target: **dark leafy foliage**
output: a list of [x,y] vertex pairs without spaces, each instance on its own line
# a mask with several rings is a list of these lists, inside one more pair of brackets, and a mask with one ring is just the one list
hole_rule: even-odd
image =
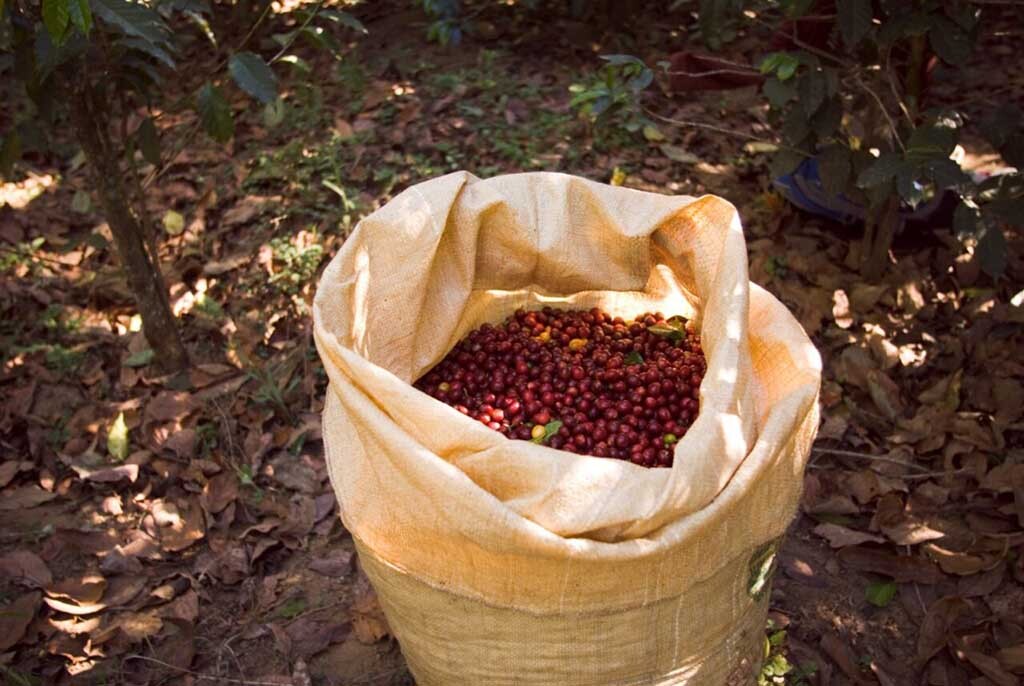
[[[44,125],[54,123],[53,82],[59,69],[71,67],[78,60],[98,76],[102,64],[103,81],[131,100],[152,104],[159,99],[162,81],[177,67],[176,31],[170,27],[175,16],[183,16],[209,38],[213,38],[209,20],[212,11],[206,0],[171,0],[149,3],[126,0],[44,0],[13,5],[0,4],[0,55],[10,53],[13,59],[0,62],[0,79],[11,75],[23,84],[37,111],[25,113],[24,120],[38,124],[41,114]],[[274,38],[283,46],[274,60],[267,60],[252,51],[242,50],[228,56],[226,73],[213,73],[193,99],[206,132],[217,141],[225,142],[234,134],[233,113],[221,89],[214,85],[229,76],[239,88],[264,105],[278,100],[277,81],[271,63],[288,60],[287,50],[300,34],[331,49],[329,33],[313,22],[317,19],[364,33],[367,29],[356,19],[344,11],[320,6],[304,15],[300,30]],[[23,150],[18,126],[0,134],[0,173],[8,174]],[[159,161],[159,132],[150,118],[137,132],[137,144],[148,163]]]
[[[986,274],[999,279],[1006,267],[1004,226],[1021,226],[1024,219],[1024,178],[1018,170],[977,180],[960,168],[955,152],[966,124],[976,125],[1008,164],[1024,170],[1024,120],[1017,105],[1002,105],[982,122],[969,121],[966,113],[925,107],[925,82],[936,58],[953,69],[969,61],[982,18],[978,7],[967,2],[930,0],[916,3],[849,1],[837,3],[834,17],[809,16],[815,11],[812,0],[788,0],[777,4],[784,12],[764,11],[763,3],[741,3],[736,0],[701,0],[697,27],[706,44],[714,50],[733,35],[749,9],[761,26],[774,16],[776,33],[789,48],[766,53],[758,65],[765,78],[762,87],[781,143],[770,167],[776,177],[794,172],[806,158],[815,158],[824,191],[867,208],[868,222],[880,221],[891,198],[896,197],[906,211],[945,194],[955,194],[959,199],[954,229],[976,251]],[[592,81],[574,87],[573,105],[590,117],[637,132],[646,122],[637,101],[647,84],[638,75],[654,75],[639,59],[628,55],[604,56],[608,63]],[[830,20],[821,38],[809,42],[799,38],[801,22],[819,23]]]

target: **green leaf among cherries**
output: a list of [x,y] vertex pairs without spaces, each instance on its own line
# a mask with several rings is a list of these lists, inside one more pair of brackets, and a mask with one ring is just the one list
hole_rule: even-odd
[[541,444],[547,443],[551,437],[557,434],[564,424],[561,420],[553,420],[544,425],[544,434],[536,438],[531,439],[534,443]]
[[670,318],[665,322],[652,325],[647,327],[649,332],[667,339],[674,344],[685,339],[686,335],[686,318],[675,316]]

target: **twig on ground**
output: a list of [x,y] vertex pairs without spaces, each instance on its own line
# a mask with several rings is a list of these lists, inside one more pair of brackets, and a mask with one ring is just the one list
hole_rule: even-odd
[[773,145],[780,149],[786,149],[808,157],[813,156],[807,151],[791,147],[779,142],[773,141],[744,132],[725,128],[703,122],[675,119],[661,115],[648,108],[644,107],[644,111],[653,118],[665,123],[683,128],[694,128],[712,131],[718,133],[751,141]]
[[928,472],[929,470],[922,466],[914,463],[882,455],[875,455],[867,453],[837,449],[813,447],[812,453],[857,459],[890,463],[906,467],[921,472]]
[[280,686],[280,682],[259,681],[244,679],[237,679],[216,675],[209,675],[176,666],[155,658],[134,654],[125,657],[124,662],[131,660],[139,660],[156,664],[176,671],[182,674],[187,674],[197,679],[224,683],[237,684],[243,686]]

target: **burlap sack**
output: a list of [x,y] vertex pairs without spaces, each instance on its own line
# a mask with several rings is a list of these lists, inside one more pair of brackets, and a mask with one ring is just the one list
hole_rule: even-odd
[[[315,339],[330,380],[323,418],[329,470],[344,520],[418,684],[749,684],[763,655],[766,602],[775,544],[795,512],[803,470],[818,423],[819,356],[794,318],[774,297],[748,281],[745,243],[736,210],[718,197],[666,197],[544,172],[483,179],[459,172],[414,186],[362,221],[322,277],[314,303]],[[696,318],[708,359],[698,418],[676,447],[673,469],[646,469],[618,460],[579,456],[528,442],[509,440],[410,386],[465,334],[485,321],[498,322],[517,308],[547,305],[599,307],[625,318],[652,309]]]

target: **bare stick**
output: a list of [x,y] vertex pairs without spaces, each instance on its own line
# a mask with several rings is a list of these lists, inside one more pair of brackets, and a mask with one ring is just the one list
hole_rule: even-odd
[[259,681],[238,679],[215,675],[209,675],[176,666],[165,662],[158,659],[136,654],[125,656],[124,661],[133,660],[139,660],[154,663],[173,670],[183,674],[187,674],[197,679],[225,683],[238,684],[244,686],[280,686],[280,682]]
[[855,74],[854,79],[858,86],[874,98],[882,114],[886,121],[894,139],[902,151],[906,150],[904,143],[899,135],[898,130],[884,103],[878,94],[864,82],[859,74]]
[[712,131],[718,133],[747,140],[774,145],[781,149],[787,149],[807,157],[812,155],[806,151],[740,131],[725,128],[703,122],[673,119],[659,114],[648,108],[644,107],[644,111],[652,117],[662,122],[683,128],[694,128]]
[[891,457],[838,449],[824,448],[812,448],[813,453],[865,460],[882,462],[899,465],[914,470],[921,472],[928,472],[928,470],[920,465],[910,462]]
[[892,47],[890,46],[886,52],[885,63],[885,68],[887,79],[894,97],[899,107],[910,125],[914,127],[914,120],[908,108],[904,102],[899,92],[897,85],[897,81],[891,66],[891,61]]

